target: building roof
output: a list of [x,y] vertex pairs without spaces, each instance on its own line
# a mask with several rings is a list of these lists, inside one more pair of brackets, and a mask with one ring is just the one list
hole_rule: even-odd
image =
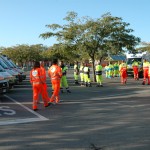
[[122,55],[111,55],[104,60],[106,61],[119,61],[126,60],[126,56]]

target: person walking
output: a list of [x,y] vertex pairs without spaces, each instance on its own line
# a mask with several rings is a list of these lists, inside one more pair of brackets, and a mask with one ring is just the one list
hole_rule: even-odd
[[44,85],[44,81],[42,77],[42,72],[40,67],[40,63],[36,61],[35,63],[34,61],[34,65],[33,68],[30,72],[30,83],[32,84],[33,94],[33,107],[32,107],[34,111],[38,110],[38,105],[37,105],[39,98],[40,93],[42,95],[42,99],[44,103],[44,106],[47,107],[49,106],[48,100],[45,98],[44,94],[43,90],[44,92],[43,83]]
[[108,71],[109,69],[108,78],[112,79],[114,76],[113,77],[114,69],[114,65],[113,67],[112,62],[109,62]]
[[54,90],[52,95],[50,99],[50,103],[54,103],[52,102],[58,103],[60,102],[60,98],[59,94],[60,90],[60,82],[62,75],[62,70],[60,66],[58,66],[58,61],[57,59],[53,59],[52,64],[53,65],[49,68],[48,72],[48,76],[50,77],[53,89]]
[[148,77],[149,63],[146,59],[144,59],[143,66],[143,80],[142,85],[145,85],[146,83],[146,78],[148,81],[148,85],[150,82]]
[[79,68],[77,60],[74,64],[74,76],[75,84],[78,85],[79,85],[79,80],[78,82],[79,74]]
[[80,76],[81,86],[84,86],[84,67],[83,62],[81,62],[79,70],[80,72]]
[[66,78],[68,68],[65,66],[63,61],[61,61],[60,64],[60,66],[62,70],[62,76],[60,84],[61,93],[65,92],[63,90],[63,86],[65,88],[68,93],[72,93],[71,92],[69,89],[67,78],[67,76]]
[[91,85],[90,72],[90,68],[89,68],[87,63],[84,64],[84,70],[83,68],[84,74],[84,78],[85,86],[87,87],[91,87],[93,85]]
[[43,82],[45,82],[41,85],[43,85],[43,90],[44,88],[43,93],[43,94],[46,100],[49,101],[50,100],[47,89],[46,78],[46,71],[44,67],[44,62],[42,61],[40,61],[40,66],[42,74]]
[[139,80],[139,65],[137,60],[136,62],[133,58],[132,69],[133,67],[134,80]]
[[109,64],[107,63],[104,69],[106,78],[109,78]]
[[113,64],[114,68],[114,77],[118,77],[119,75],[119,66],[117,62],[116,62]]
[[149,65],[148,73],[148,77],[149,81],[148,79],[148,85],[150,85],[150,63]]
[[121,79],[121,83],[124,84],[126,84],[127,80],[127,65],[123,59],[122,62],[119,66],[120,75]]
[[103,87],[102,82],[102,71],[103,67],[99,64],[101,63],[99,61],[95,67],[96,79],[97,84],[96,87]]

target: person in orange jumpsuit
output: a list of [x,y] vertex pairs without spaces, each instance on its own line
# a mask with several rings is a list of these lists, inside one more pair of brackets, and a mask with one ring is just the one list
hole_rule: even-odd
[[34,111],[38,110],[38,108],[37,104],[39,99],[39,95],[42,94],[42,97],[44,104],[45,107],[48,107],[49,105],[48,101],[45,99],[43,92],[44,88],[43,90],[43,85],[44,81],[42,77],[42,73],[40,67],[40,63],[36,61],[34,64],[34,66],[32,70],[30,72],[30,83],[32,84],[33,94],[33,109]]
[[148,79],[148,85],[150,85],[150,63],[149,65],[148,73],[148,77],[149,81]]
[[47,91],[46,77],[46,71],[44,67],[44,62],[42,61],[41,60],[40,65],[42,75],[42,79],[44,83],[43,84],[43,91],[42,95],[44,95],[44,99],[45,99],[49,102],[50,99]]
[[127,80],[127,65],[124,60],[123,60],[119,67],[119,69],[121,77],[121,82],[122,84],[126,84]]
[[150,84],[149,77],[148,77],[149,63],[146,59],[144,59],[143,66],[143,80],[142,85],[145,85],[146,82],[146,78],[148,80],[148,84]]
[[137,60],[136,62],[133,58],[132,69],[133,67],[134,78],[135,80],[139,80],[139,64]]
[[59,94],[60,90],[60,83],[62,75],[62,70],[60,66],[58,66],[58,60],[56,59],[55,58],[52,62],[52,66],[49,68],[48,73],[49,77],[50,77],[53,89],[54,90],[52,95],[50,99],[50,103],[54,103],[52,102],[58,103],[60,102],[60,98]]

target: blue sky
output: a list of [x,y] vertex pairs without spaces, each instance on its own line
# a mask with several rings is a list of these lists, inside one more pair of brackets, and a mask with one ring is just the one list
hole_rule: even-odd
[[138,37],[140,37],[142,41],[150,42],[150,12],[149,14],[150,6],[150,0],[0,0],[0,46],[8,47],[11,46],[15,46],[19,44],[26,44],[30,45],[35,44],[42,44],[46,46],[50,46],[57,42],[52,38],[45,40],[39,37],[40,34],[49,31],[44,25],[56,23],[59,24],[64,24],[63,18],[66,16],[68,11],[75,11],[78,15],[80,17],[84,16],[88,16],[92,18],[100,18],[104,13],[110,12],[114,16],[120,17],[126,22],[131,24],[128,26],[134,30],[133,34]]

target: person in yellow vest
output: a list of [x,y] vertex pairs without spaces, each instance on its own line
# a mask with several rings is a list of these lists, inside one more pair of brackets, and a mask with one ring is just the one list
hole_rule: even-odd
[[85,86],[87,87],[91,87],[90,73],[90,70],[87,63],[84,64],[84,70],[83,68],[84,74],[84,78]]
[[78,85],[79,84],[78,80],[79,74],[79,69],[77,60],[74,64],[74,76],[75,84]]
[[139,65],[138,61],[133,60],[132,66],[134,75],[134,80],[139,80]]
[[145,85],[146,83],[146,78],[148,81],[148,85],[150,81],[149,80],[148,75],[149,65],[150,63],[145,59],[144,58],[143,65],[143,80],[142,85]]
[[121,83],[124,84],[126,84],[127,80],[127,65],[123,59],[122,62],[119,66],[120,75],[121,79]]
[[109,78],[109,64],[107,63],[104,69],[105,70],[105,74],[106,78]]
[[108,71],[109,69],[109,75],[108,76],[110,79],[113,78],[114,65],[113,67],[112,62],[110,62],[108,67],[109,67]]
[[114,66],[114,77],[118,77],[119,75],[119,66],[117,62],[115,62],[113,66]]
[[68,83],[66,75],[67,73],[68,67],[65,66],[63,61],[61,61],[60,64],[60,66],[62,70],[62,75],[61,79],[60,84],[61,93],[64,93],[63,88],[64,87],[66,89],[67,93],[71,93],[71,91],[69,89]]
[[81,62],[79,70],[80,74],[81,87],[82,86],[84,86],[84,69],[83,71],[84,67],[84,66],[82,62]]
[[102,71],[103,67],[99,64],[101,63],[99,61],[95,67],[96,79],[97,84],[96,87],[103,87],[102,82]]

